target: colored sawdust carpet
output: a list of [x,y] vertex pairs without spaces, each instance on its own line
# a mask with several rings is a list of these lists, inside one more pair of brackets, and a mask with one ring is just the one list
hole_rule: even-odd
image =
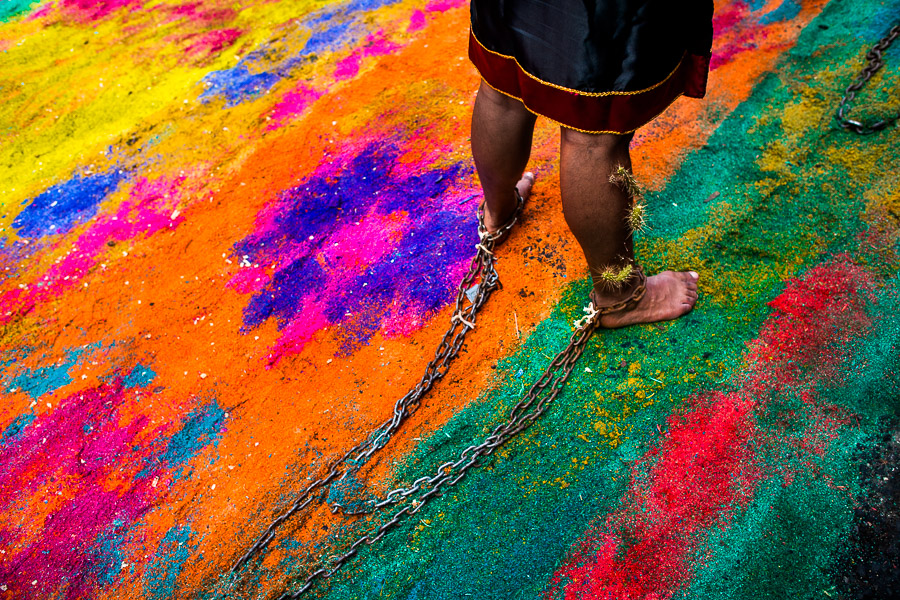
[[[900,128],[862,137],[840,130],[833,117],[844,89],[864,66],[866,52],[900,20],[899,0],[725,0],[717,3],[710,89],[704,101],[680,99],[634,138],[635,175],[648,189],[649,229],[636,237],[637,255],[648,271],[691,268],[700,272],[700,300],[692,314],[674,322],[597,333],[546,413],[423,505],[409,497],[359,517],[330,511],[370,508],[396,488],[407,488],[490,435],[568,341],[591,286],[583,259],[560,214],[557,126],[539,119],[531,163],[538,180],[520,225],[496,255],[502,288],[490,297],[451,367],[398,430],[370,438],[421,376],[450,320],[456,289],[474,252],[479,189],[468,145],[469,120],[478,79],[465,55],[469,11],[465,0],[5,0],[0,12],[0,599],[274,598],[293,593],[407,506],[407,512],[376,543],[364,544],[331,578],[314,578],[309,598],[769,599],[886,598],[898,588],[898,425],[900,317]],[[864,121],[899,111],[899,42],[885,53],[886,64],[852,102],[851,117]],[[334,461],[365,440],[382,447],[364,460],[350,457],[338,481],[313,490],[311,503],[283,522],[269,541],[233,574],[232,567]]]

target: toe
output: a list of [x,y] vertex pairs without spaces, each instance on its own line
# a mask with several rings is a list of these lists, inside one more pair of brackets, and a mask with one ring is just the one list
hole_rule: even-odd
[[697,273],[693,271],[689,271],[685,272],[680,272],[682,282],[685,287],[685,289],[691,292],[696,292],[698,288],[697,282],[699,277]]

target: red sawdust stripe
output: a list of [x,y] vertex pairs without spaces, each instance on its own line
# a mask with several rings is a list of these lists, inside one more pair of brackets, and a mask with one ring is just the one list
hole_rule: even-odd
[[[736,391],[703,393],[689,400],[689,408],[684,414],[671,417],[659,447],[648,452],[636,465],[621,508],[609,516],[604,523],[591,530],[552,580],[551,594],[557,598],[561,590],[566,598],[665,598],[691,583],[696,556],[712,527],[724,527],[753,500],[758,484],[775,470],[758,451],[768,441],[778,445],[758,424],[758,418],[766,413],[768,397],[784,389],[804,390],[812,401],[815,386],[841,378],[832,349],[845,347],[872,325],[864,310],[872,298],[872,275],[841,257],[811,269],[802,279],[789,282],[786,290],[769,304],[777,310],[767,321],[751,350],[741,384]],[[821,427],[835,429],[850,422],[846,419],[820,419],[812,425],[814,435],[821,437]]]

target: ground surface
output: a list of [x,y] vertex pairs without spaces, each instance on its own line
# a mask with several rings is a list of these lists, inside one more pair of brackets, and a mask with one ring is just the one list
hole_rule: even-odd
[[[463,0],[244,1],[12,0],[0,9],[0,598],[277,598],[390,516],[336,517],[321,501],[285,523],[263,553],[232,578],[228,569],[324,467],[389,417],[394,402],[418,380],[448,322],[455,288],[473,252],[478,188],[468,150],[468,121],[478,78],[466,59],[467,7]],[[636,242],[645,269],[694,268],[702,274],[695,313],[674,323],[602,333],[591,340],[568,385],[543,417],[446,491],[309,592],[329,598],[521,598],[742,599],[883,598],[897,572],[897,465],[900,167],[898,127],[863,139],[834,129],[832,117],[842,90],[861,67],[866,50],[900,19],[898,0],[717,1],[713,66],[706,100],[679,100],[634,140],[635,175],[651,189],[651,229]],[[588,294],[586,270],[558,209],[557,127],[541,121],[532,160],[538,181],[520,226],[498,255],[503,288],[491,297],[453,368],[385,447],[328,490],[328,499],[354,508],[429,473],[490,433],[566,342]],[[863,117],[899,110],[900,48],[893,48],[852,115]]]

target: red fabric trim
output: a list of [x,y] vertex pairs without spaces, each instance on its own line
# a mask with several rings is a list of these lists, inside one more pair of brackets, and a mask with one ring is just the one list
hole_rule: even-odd
[[711,56],[701,56],[688,54],[685,58],[685,61],[691,63],[686,66],[687,74],[686,72],[684,95],[693,98],[704,98],[707,86],[710,61]]
[[571,128],[591,133],[629,133],[644,125],[657,116],[680,95],[701,98],[705,95],[708,73],[709,57],[687,55],[672,75],[657,87],[641,92],[600,96],[589,96],[557,88],[541,82],[525,73],[514,59],[490,52],[480,45],[470,31],[469,57],[487,83],[499,91],[521,100],[529,110]]

